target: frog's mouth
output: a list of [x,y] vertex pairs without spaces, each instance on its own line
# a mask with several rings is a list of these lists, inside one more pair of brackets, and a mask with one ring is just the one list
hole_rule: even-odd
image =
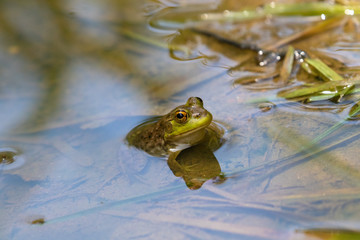
[[181,137],[188,136],[198,132],[204,129],[209,126],[211,122],[209,122],[209,124],[204,125],[188,131],[182,133],[177,136]]
[[172,136],[167,138],[167,140],[171,142],[177,146],[181,145],[188,146],[184,148],[186,148],[197,144],[201,142],[204,138],[206,134],[206,126],[204,126],[187,132],[180,135]]

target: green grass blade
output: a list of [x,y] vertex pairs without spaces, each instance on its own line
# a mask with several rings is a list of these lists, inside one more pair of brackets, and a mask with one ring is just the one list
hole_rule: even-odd
[[321,76],[323,80],[328,81],[338,81],[343,80],[343,77],[338,74],[324,63],[324,62],[319,59],[310,59],[309,58],[305,59],[306,64],[307,63],[312,67],[314,68],[317,73]]
[[302,3],[280,4],[282,3],[277,4],[272,3],[265,5],[264,10],[267,14],[286,16],[293,16],[297,15],[304,16],[314,16],[324,14],[328,16],[347,15],[360,15],[360,5],[349,6],[337,4],[330,4],[323,2],[314,2],[312,3]]
[[[333,92],[338,92],[340,88],[341,87],[345,87],[347,86],[360,84],[360,78],[358,77],[354,77],[356,78],[352,78],[336,81],[331,81],[323,83],[317,84],[307,87],[298,88],[294,89],[295,88],[285,90],[278,93],[278,97],[282,97],[288,99],[301,97],[310,95],[324,91]],[[357,92],[358,88],[353,88],[355,89],[348,92],[349,93]]]
[[297,89],[292,89],[279,92],[278,95],[280,97],[286,98],[288,99],[301,97],[310,95],[324,91],[334,92],[338,92],[336,88],[343,86],[345,86],[349,84],[348,80],[345,80],[341,81],[333,81],[314,85],[309,87],[305,87]]
[[263,9],[250,10],[234,11],[225,11],[221,13],[207,13],[201,14],[201,21],[233,21],[240,22],[264,17],[269,15],[278,16],[319,16],[323,14],[327,16],[335,16],[356,15],[360,15],[360,4],[349,6],[337,4],[331,4],[320,2],[316,2],[312,3],[293,3],[289,4],[277,3],[279,4],[274,3],[266,4]]
[[318,101],[322,101],[331,99],[331,98],[335,97],[336,93],[332,93],[330,94],[325,94],[310,96],[310,97],[306,99],[306,103],[314,102]]

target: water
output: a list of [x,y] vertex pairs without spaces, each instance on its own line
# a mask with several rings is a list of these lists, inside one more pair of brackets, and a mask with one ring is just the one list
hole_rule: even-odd
[[[255,90],[233,83],[241,72],[227,70],[248,58],[257,55],[251,50],[244,50],[232,45],[224,45],[213,39],[187,30],[159,29],[149,26],[147,20],[169,6],[180,6],[175,2],[139,1],[77,1],[67,2],[49,1],[15,2],[0,1],[1,16],[0,27],[0,110],[2,114],[0,128],[0,153],[5,152],[15,160],[0,163],[0,239],[131,239],[288,239],[305,229],[360,229],[359,200],[360,196],[357,121],[348,123],[324,139],[313,149],[302,151],[304,145],[346,117],[351,105],[345,105],[341,108],[328,102],[320,111],[317,106],[285,101],[250,103],[264,97],[273,100],[278,89],[263,90],[257,86]],[[126,145],[124,138],[131,129],[148,117],[165,114],[174,107],[184,103],[191,96],[202,97],[205,108],[228,129],[228,141],[210,157],[216,174],[221,170],[225,177],[207,181],[200,187],[191,188],[164,159],[149,156]],[[214,2],[205,9],[224,8],[230,6]],[[257,41],[269,41],[274,33],[268,32]],[[283,27],[280,36],[290,34],[292,29]],[[264,25],[255,25],[254,31],[263,32]],[[348,49],[353,46],[342,42],[339,46]],[[320,52],[336,51],[333,46]],[[348,66],[356,70],[356,65],[352,63]],[[278,20],[279,27],[284,20]]]

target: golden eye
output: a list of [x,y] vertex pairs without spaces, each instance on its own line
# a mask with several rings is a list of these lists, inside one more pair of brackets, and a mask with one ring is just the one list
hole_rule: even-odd
[[182,123],[186,122],[187,118],[187,114],[186,111],[182,110],[178,110],[177,112],[176,110],[175,117],[177,118],[175,118],[177,122]]

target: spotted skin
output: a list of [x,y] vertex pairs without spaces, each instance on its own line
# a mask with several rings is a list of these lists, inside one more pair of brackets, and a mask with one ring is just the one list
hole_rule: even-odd
[[205,135],[207,126],[209,126],[212,120],[212,115],[203,106],[203,101],[197,97],[190,97],[186,104],[177,107],[167,114],[162,117],[153,118],[139,125],[130,131],[126,138],[126,139],[130,146],[133,146],[144,151],[153,156],[165,156],[169,154],[170,150],[175,148],[180,145],[189,147],[198,143]]

